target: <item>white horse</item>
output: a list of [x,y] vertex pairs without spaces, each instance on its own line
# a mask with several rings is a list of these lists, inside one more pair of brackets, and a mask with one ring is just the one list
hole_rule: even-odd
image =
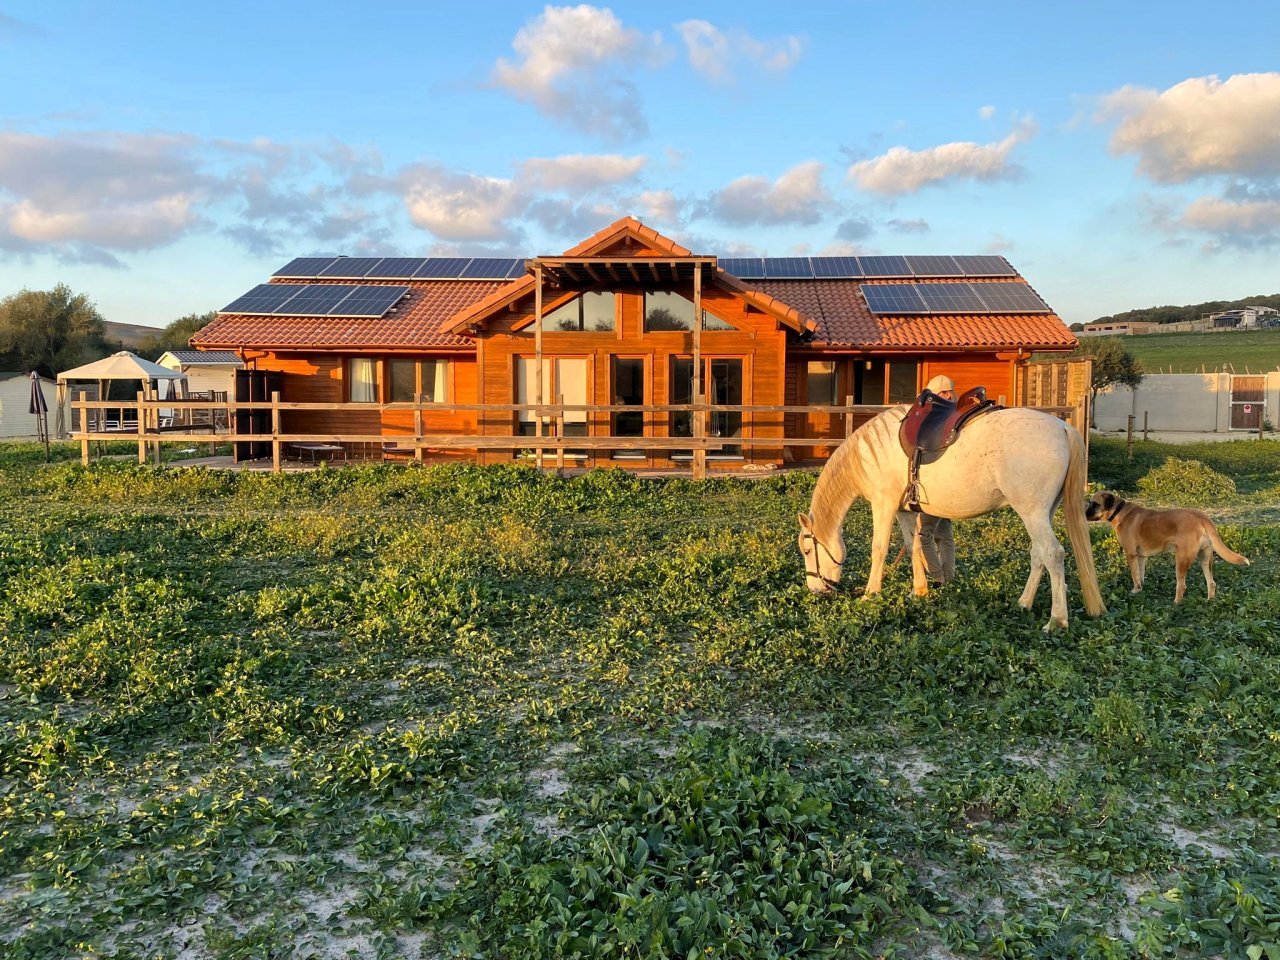
[[[1052,590],[1052,613],[1044,631],[1068,624],[1063,548],[1052,530],[1052,515],[1062,501],[1086,610],[1095,616],[1106,611],[1098,586],[1083,501],[1086,473],[1084,442],[1075,428],[1048,414],[1027,407],[996,410],[972,420],[942,457],[920,467],[921,503],[929,514],[950,519],[970,519],[1010,505],[1023,521],[1031,540],[1031,571],[1018,604],[1031,610],[1044,570],[1049,569]],[[799,514],[799,545],[805,560],[807,584],[815,594],[836,589],[846,557],[842,524],[853,502],[864,495],[872,507],[874,527],[867,595],[879,592],[896,512],[908,482],[909,464],[897,435],[908,407],[895,407],[876,416],[843,441],[825,465],[813,493],[810,512]],[[913,548],[913,583],[916,596],[929,592],[924,562],[918,540]]]

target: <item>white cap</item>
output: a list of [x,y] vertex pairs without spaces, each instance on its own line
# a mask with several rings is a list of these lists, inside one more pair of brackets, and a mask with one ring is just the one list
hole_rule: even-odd
[[944,375],[939,375],[932,378],[926,385],[927,389],[937,394],[947,391],[954,392],[954,383],[950,378]]

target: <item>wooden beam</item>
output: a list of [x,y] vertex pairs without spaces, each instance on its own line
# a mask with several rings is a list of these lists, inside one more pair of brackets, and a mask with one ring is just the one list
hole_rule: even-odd
[[632,277],[637,284],[641,283],[641,279],[635,261],[630,261],[626,265]]
[[661,279],[656,262],[649,259],[648,264],[654,281],[660,283]]
[[[544,403],[542,359],[543,343],[543,276],[542,265],[538,263],[535,267],[535,398],[540,408]],[[540,439],[544,432],[543,427],[544,419],[540,411],[536,416],[536,434]],[[543,451],[540,446],[537,451],[537,465],[540,469],[543,465]]]
[[[694,319],[692,335],[693,366],[692,399],[695,405],[703,405],[702,386],[702,366],[701,343],[702,324],[701,297],[701,274],[699,270],[694,276]],[[704,479],[706,466],[705,451],[701,447],[695,447],[693,458],[693,479]],[[693,413],[693,437],[700,442],[706,435],[706,413],[700,409]]]
[[595,266],[589,263],[583,265],[583,268],[586,272],[596,284],[604,284],[600,274],[596,270]]

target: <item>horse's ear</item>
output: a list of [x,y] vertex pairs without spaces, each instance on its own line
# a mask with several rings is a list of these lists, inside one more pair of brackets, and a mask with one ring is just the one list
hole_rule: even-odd
[[812,526],[812,521],[810,515],[805,513],[798,513],[798,521],[801,528],[806,531],[810,531]]

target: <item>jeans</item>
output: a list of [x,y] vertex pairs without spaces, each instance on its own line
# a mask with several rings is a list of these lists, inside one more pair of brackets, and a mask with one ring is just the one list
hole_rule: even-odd
[[916,524],[919,517],[921,544],[929,580],[946,583],[955,577],[955,551],[952,524],[950,520],[906,511],[898,511],[897,518],[904,543],[910,547],[916,534]]

